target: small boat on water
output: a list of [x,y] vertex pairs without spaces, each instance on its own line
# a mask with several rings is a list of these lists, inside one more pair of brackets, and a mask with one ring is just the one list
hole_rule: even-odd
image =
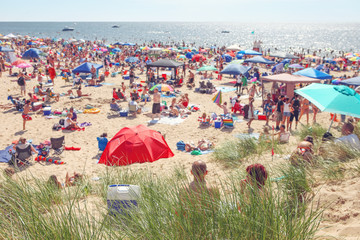
[[220,33],[230,33],[230,31],[223,31]]
[[118,25],[113,25],[112,28],[120,28],[120,26]]
[[61,31],[74,31],[74,28],[69,27],[65,26],[65,28]]

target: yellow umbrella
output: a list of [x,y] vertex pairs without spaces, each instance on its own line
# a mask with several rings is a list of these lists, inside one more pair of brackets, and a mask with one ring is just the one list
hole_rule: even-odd
[[360,57],[353,57],[348,60],[352,61],[356,61],[360,60]]

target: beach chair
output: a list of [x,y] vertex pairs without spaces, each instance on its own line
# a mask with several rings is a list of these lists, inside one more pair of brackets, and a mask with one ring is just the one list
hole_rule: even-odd
[[133,114],[131,115],[136,116],[137,110],[137,106],[135,105],[129,105],[129,114]]
[[31,145],[29,144],[26,148],[22,149],[17,146],[16,149],[16,151],[11,153],[11,157],[10,164],[14,165],[15,167],[16,168],[27,165],[30,165],[30,161],[32,157],[31,149]]
[[53,153],[56,155],[61,155],[61,154],[64,150],[65,140],[65,136],[63,136],[59,138],[50,138],[51,146],[50,150],[53,150]]
[[234,126],[234,121],[232,117],[230,118],[225,119],[221,120],[223,121],[223,126],[227,128],[233,128]]

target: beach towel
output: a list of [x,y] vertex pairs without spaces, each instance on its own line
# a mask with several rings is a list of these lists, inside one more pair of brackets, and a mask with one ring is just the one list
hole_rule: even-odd
[[57,165],[61,165],[65,164],[65,162],[58,160],[50,159],[52,158],[48,158],[41,156],[39,156],[35,158],[35,161],[39,162],[42,161],[56,164]]
[[[242,95],[240,98],[240,100],[248,100],[249,99],[249,95]],[[254,99],[259,99],[257,100],[261,99],[261,96],[255,96]]]
[[84,123],[80,123],[79,126],[79,127],[84,128],[82,127],[87,127],[93,125],[89,122],[82,122]]
[[[195,155],[201,155],[208,154],[214,152],[214,150],[207,150],[203,151],[199,150],[195,150],[187,153],[190,153],[188,154]],[[195,152],[194,154],[192,153]]]
[[11,159],[11,153],[10,155],[9,150],[13,148],[13,145],[11,145],[7,147],[3,150],[0,150],[0,162],[8,163]]
[[104,85],[101,84],[97,84],[99,85],[85,85],[85,87],[102,87]]
[[252,133],[248,134],[246,133],[243,133],[234,135],[236,137],[240,139],[245,140],[243,139],[253,138],[257,140],[259,139],[260,135],[259,133]]
[[64,150],[71,151],[78,151],[82,149],[79,147],[78,148],[74,147],[69,147],[65,146]]
[[104,85],[111,86],[115,84],[111,83],[101,83],[101,85]]
[[232,87],[227,87],[219,86],[221,87],[216,87],[216,90],[220,91],[221,89],[221,91],[226,93],[227,92],[237,91],[236,90],[236,88]]
[[176,98],[176,95],[174,94],[167,95],[165,94],[161,94],[161,97],[166,98]]
[[177,125],[183,122],[187,118],[176,117],[178,118],[168,117],[161,117],[161,119],[159,120],[151,120],[146,123],[151,124],[162,124],[173,125]]

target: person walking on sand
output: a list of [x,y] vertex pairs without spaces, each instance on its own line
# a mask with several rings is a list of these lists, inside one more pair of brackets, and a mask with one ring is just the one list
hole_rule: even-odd
[[155,115],[158,115],[159,120],[161,119],[160,108],[161,94],[160,94],[158,89],[156,87],[154,90],[153,100],[152,115],[152,120],[154,120]]
[[31,103],[30,100],[27,100],[25,104],[24,109],[22,114],[23,122],[23,130],[27,130],[25,129],[26,121],[29,121],[33,119],[27,114],[29,113],[31,108],[30,103]]
[[19,77],[17,81],[17,82],[21,89],[21,95],[26,96],[26,82],[24,76],[25,75],[21,72],[19,73]]

